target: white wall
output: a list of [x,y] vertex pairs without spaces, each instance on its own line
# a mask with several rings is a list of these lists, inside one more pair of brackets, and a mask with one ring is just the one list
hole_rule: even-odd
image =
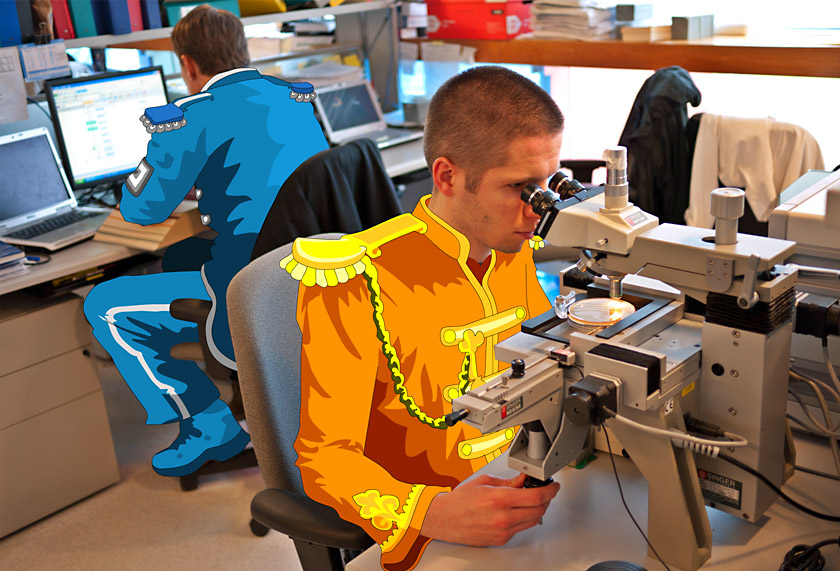
[[[712,73],[690,73],[702,96],[701,104],[696,108],[688,106],[688,116],[701,112],[748,117],[772,116],[777,120],[800,125],[809,131],[820,144],[827,170],[840,164],[840,78],[787,77]],[[563,158],[600,158],[604,148],[617,144],[633,102],[644,81],[653,74],[653,70],[629,70],[590,68],[546,67],[545,71],[551,78],[551,92],[566,117],[566,128],[562,153]]]

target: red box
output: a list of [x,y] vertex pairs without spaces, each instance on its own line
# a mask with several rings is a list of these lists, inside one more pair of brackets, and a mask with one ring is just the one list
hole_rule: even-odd
[[427,0],[428,16],[427,34],[430,38],[439,39],[494,39],[505,40],[530,31],[530,5],[519,1],[501,2],[491,2],[463,0]]

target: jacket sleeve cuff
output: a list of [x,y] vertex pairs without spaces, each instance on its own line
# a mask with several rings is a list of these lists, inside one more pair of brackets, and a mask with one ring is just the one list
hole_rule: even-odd
[[416,485],[411,492],[405,506],[406,526],[395,530],[381,545],[382,553],[380,562],[383,569],[387,571],[408,571],[414,568],[431,539],[419,534],[427,511],[432,501],[438,493],[452,491],[447,487]]

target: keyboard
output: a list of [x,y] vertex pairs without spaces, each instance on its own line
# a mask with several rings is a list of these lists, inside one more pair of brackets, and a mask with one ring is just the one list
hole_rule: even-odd
[[55,216],[32,226],[13,232],[6,234],[9,237],[21,239],[31,239],[49,232],[94,216],[100,215],[100,212],[86,211],[73,211]]

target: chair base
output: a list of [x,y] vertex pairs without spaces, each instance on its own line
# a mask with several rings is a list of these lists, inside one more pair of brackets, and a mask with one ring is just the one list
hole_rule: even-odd
[[360,555],[363,551],[355,550],[347,550],[331,547],[327,547],[302,540],[293,538],[293,542],[303,571],[343,571],[345,567],[351,560]]
[[192,491],[198,488],[199,483],[198,478],[205,475],[258,466],[254,448],[247,448],[234,457],[222,462],[212,461],[208,462],[191,474],[179,477],[180,484],[182,491]]

